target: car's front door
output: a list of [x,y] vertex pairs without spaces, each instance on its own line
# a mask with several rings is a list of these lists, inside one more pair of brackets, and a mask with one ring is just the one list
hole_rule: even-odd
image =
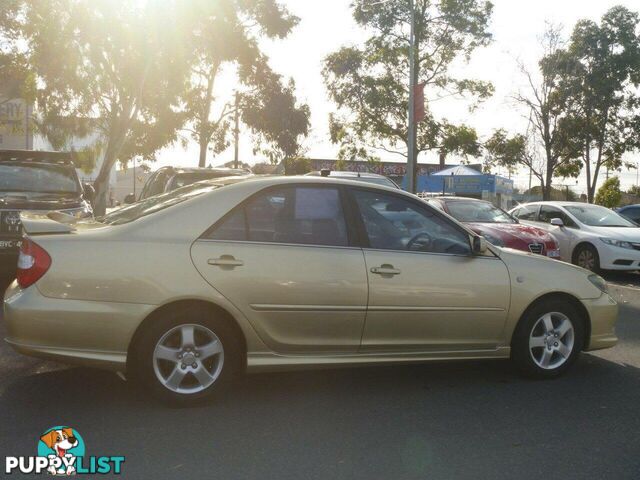
[[436,352],[495,349],[500,343],[510,299],[510,281],[506,267],[500,259],[492,255],[478,256],[471,255],[470,240],[468,232],[419,200],[380,191],[353,188],[351,192],[361,221],[360,230],[366,244],[364,250],[369,279],[369,301],[361,351],[413,351]]
[[[571,262],[573,246],[576,242],[577,236],[576,231],[579,227],[567,214],[560,209],[556,207],[548,205],[541,205],[539,213],[539,225],[553,235],[559,243],[562,261]],[[551,224],[551,219],[558,218],[563,221],[563,226],[556,226]]]
[[234,209],[192,246],[192,258],[197,268],[209,283],[243,312],[265,343],[274,351],[283,353],[354,352],[359,348],[365,316],[368,290],[363,251],[351,242],[343,206],[343,193],[335,186],[314,186],[292,186],[273,188],[259,193]]

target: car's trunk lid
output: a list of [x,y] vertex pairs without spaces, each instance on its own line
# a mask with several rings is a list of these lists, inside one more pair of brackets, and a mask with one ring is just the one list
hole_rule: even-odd
[[31,212],[21,212],[20,217],[24,231],[29,235],[56,234],[62,234],[104,227],[105,225],[94,220],[79,219],[71,215],[60,212],[37,213]]

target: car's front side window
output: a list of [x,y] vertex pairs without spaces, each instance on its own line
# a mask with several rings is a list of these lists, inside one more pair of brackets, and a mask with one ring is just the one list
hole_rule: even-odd
[[539,217],[540,221],[546,223],[551,223],[551,219],[558,218],[562,220],[564,225],[568,227],[576,227],[576,224],[566,213],[555,207],[543,205],[540,210]]
[[524,206],[514,210],[513,215],[516,218],[520,220],[531,221],[537,221],[538,205],[527,205],[529,206]]
[[224,219],[206,238],[217,240],[228,240],[328,246],[349,246],[346,223],[343,213],[339,190],[332,187],[308,187],[284,187],[260,194],[239,207]]
[[376,249],[383,249],[467,255],[471,253],[468,235],[429,209],[421,207],[408,200],[398,196],[365,190],[354,190],[353,192],[369,242],[370,247]]

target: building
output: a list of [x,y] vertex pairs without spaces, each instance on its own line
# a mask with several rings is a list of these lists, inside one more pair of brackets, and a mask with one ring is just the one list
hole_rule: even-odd
[[[400,185],[403,181],[406,174],[407,162],[378,162],[356,161],[342,161],[342,170],[358,172],[365,172],[374,173],[386,176],[390,178]],[[444,169],[454,165],[438,164],[417,164],[417,173],[418,177],[425,177]],[[340,161],[327,159],[310,159],[311,167],[311,171],[319,171],[323,169],[337,170],[336,164]],[[465,166],[480,173],[482,169],[481,163]]]
[[13,99],[0,98],[0,149],[17,150],[29,150],[33,149],[33,133],[30,120],[32,112],[31,106],[27,104],[25,100],[17,98]]
[[417,189],[418,193],[437,195],[454,195],[481,199],[489,201],[501,208],[508,209],[511,205],[514,185],[513,180],[496,175],[487,174],[465,165],[451,167],[428,175],[419,175],[417,181]]

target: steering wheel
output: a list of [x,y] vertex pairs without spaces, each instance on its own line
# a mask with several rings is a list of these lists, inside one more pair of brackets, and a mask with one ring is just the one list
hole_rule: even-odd
[[[425,247],[429,247],[433,241],[433,238],[426,232],[420,232],[411,238],[407,244],[407,250],[412,250],[412,247],[422,238],[426,239],[422,243]],[[422,248],[420,251],[424,251]]]

